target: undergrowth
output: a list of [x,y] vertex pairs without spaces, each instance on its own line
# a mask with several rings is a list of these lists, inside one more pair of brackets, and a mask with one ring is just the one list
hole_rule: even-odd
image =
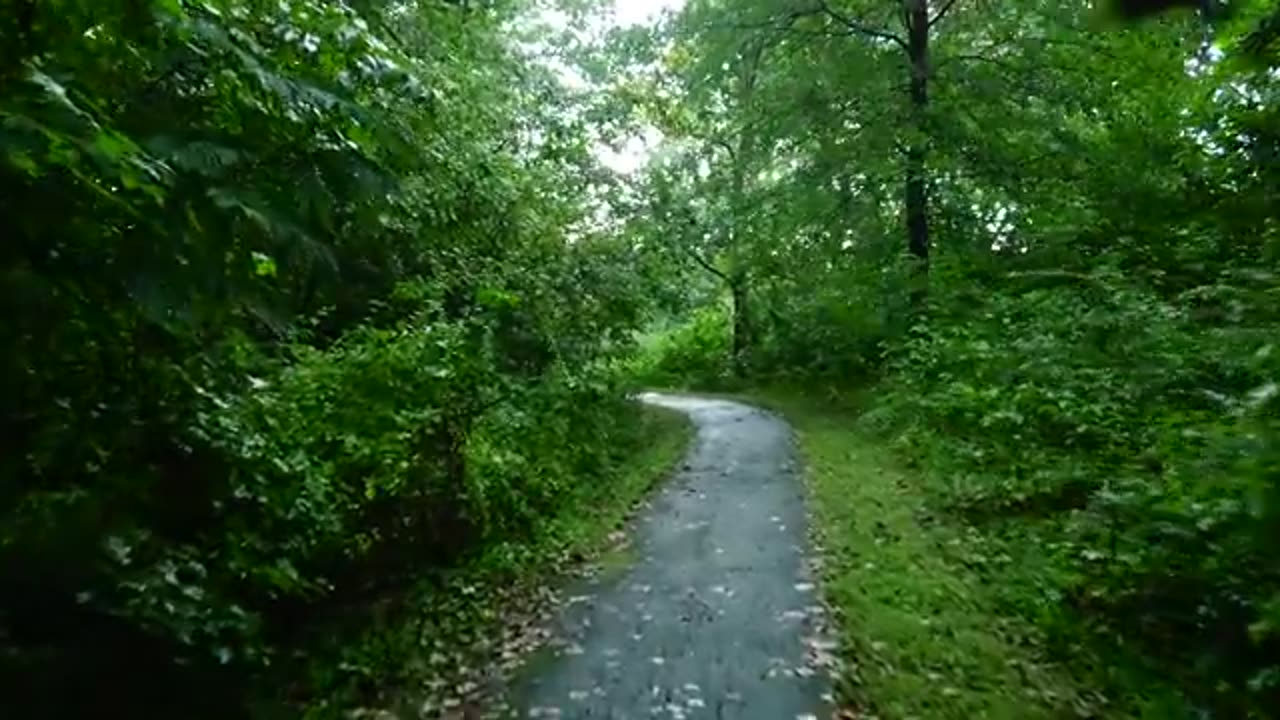
[[492,702],[508,670],[541,640],[532,621],[545,614],[554,599],[555,578],[593,561],[612,541],[638,501],[665,476],[686,450],[693,429],[686,415],[662,408],[639,406],[634,430],[615,446],[605,470],[577,484],[559,500],[559,511],[527,538],[499,543],[467,556],[454,568],[433,574],[408,591],[361,608],[344,620],[354,631],[329,635],[323,649],[309,665],[312,685],[325,690],[307,709],[307,717],[329,717],[354,706],[393,708],[404,718]]
[[824,590],[838,620],[847,670],[837,681],[844,703],[876,717],[1023,718],[1108,715],[1107,699],[1050,657],[1042,637],[1030,623],[1002,612],[991,578],[975,567],[985,546],[973,531],[941,518],[931,507],[917,480],[883,444],[860,426],[856,402],[835,394],[815,398],[792,391],[756,391],[749,397],[781,412],[793,424],[804,462],[816,533],[824,552]]

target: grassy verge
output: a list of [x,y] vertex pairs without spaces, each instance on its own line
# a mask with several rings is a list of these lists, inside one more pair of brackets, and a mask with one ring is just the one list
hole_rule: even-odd
[[1106,716],[1100,697],[1065,669],[1047,659],[1042,639],[1028,623],[1002,614],[988,576],[968,567],[965,557],[981,544],[971,531],[932,514],[922,491],[882,444],[859,429],[857,412],[827,398],[819,400],[785,392],[758,392],[749,398],[782,413],[793,425],[804,461],[817,539],[824,549],[824,590],[839,623],[847,667],[838,685],[845,701],[862,715],[886,718],[1034,718]]
[[666,409],[638,405],[639,427],[631,444],[618,450],[611,470],[597,477],[582,478],[580,486],[557,515],[525,542],[497,544],[474,556],[462,566],[430,579],[405,596],[390,599],[361,622],[374,628],[342,649],[340,663],[315,663],[312,685],[328,689],[325,699],[309,702],[307,717],[318,718],[336,717],[356,709],[354,714],[387,719],[466,715],[492,703],[508,672],[546,637],[542,626],[558,602],[556,589],[567,575],[625,559],[620,530],[641,500],[669,473],[688,447],[694,429],[685,415]]

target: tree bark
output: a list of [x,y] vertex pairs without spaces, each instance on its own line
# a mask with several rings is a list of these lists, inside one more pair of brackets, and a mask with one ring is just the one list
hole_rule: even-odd
[[734,370],[739,377],[746,376],[748,355],[752,340],[752,324],[749,304],[750,296],[748,276],[744,272],[730,278],[730,288],[732,300],[732,346]]
[[919,262],[921,276],[927,276],[930,250],[930,233],[928,215],[927,138],[929,36],[930,24],[928,0],[905,0],[908,34],[907,45],[910,73],[909,95],[910,99],[910,118],[913,134],[908,140],[905,153],[906,165],[905,206],[909,253]]
[[737,96],[740,112],[749,120],[738,130],[737,145],[733,158],[731,197],[731,209],[732,213],[730,263],[728,282],[733,304],[733,336],[732,341],[735,373],[741,378],[747,374],[747,362],[753,338],[749,304],[750,292],[747,264],[751,211],[747,202],[747,196],[750,170],[755,161],[756,131],[751,113],[759,66],[765,47],[758,39],[743,47],[738,79]]

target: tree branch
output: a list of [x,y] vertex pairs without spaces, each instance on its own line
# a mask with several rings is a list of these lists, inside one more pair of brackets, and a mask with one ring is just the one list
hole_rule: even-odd
[[841,14],[832,9],[825,0],[818,0],[818,11],[824,14],[858,34],[864,35],[869,37],[891,41],[905,50],[908,46],[902,37],[889,31],[868,26],[850,17]]
[[979,61],[994,64],[1007,69],[1012,69],[1018,67],[1012,62],[1002,58],[992,57],[987,55],[966,53],[959,53],[946,56],[936,64],[942,66],[948,64],[952,61]]
[[941,21],[950,10],[957,4],[958,0],[949,0],[938,12],[933,18],[928,21],[927,26],[931,28]]
[[1030,270],[1026,271],[1014,271],[1006,273],[1007,278],[1047,278],[1052,279],[1075,280],[1097,285],[1104,288],[1111,289],[1106,278],[1098,275],[1075,272],[1064,270]]
[[[722,24],[709,24],[703,27],[708,29],[751,30],[773,30],[779,33],[794,32],[805,35],[827,37],[846,37],[857,34],[892,42],[905,50],[906,42],[902,37],[887,30],[870,26],[833,10],[825,0],[817,0],[814,6],[804,9],[793,10],[781,15],[774,16],[759,22],[737,22]],[[840,33],[828,32],[797,31],[794,26],[802,18],[822,15],[828,17],[846,28],[847,32]]]
[[723,272],[719,270],[712,265],[695,250],[686,246],[684,249],[695,262],[703,268],[727,283],[730,282],[729,277]]
[[708,138],[708,142],[725,150],[728,154],[731,161],[736,162],[736,154],[734,149],[731,144],[722,138],[718,137]]

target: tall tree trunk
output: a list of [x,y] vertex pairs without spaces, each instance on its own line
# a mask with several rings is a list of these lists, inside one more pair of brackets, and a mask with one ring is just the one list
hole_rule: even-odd
[[765,46],[757,39],[748,43],[741,52],[737,91],[739,111],[750,120],[738,129],[737,146],[733,154],[733,165],[731,195],[732,218],[729,283],[733,305],[733,337],[734,371],[740,378],[746,375],[748,356],[753,338],[749,304],[749,272],[747,263],[751,212],[747,200],[749,173],[755,162],[756,132],[751,114],[759,66]]
[[910,69],[910,109],[912,132],[905,151],[906,165],[905,206],[909,251],[920,265],[921,282],[920,293],[924,290],[924,276],[927,276],[930,246],[928,214],[928,182],[926,167],[928,136],[927,128],[930,24],[928,0],[905,0],[908,37],[907,47]]
[[740,377],[746,376],[748,355],[752,339],[752,324],[749,304],[750,298],[749,281],[746,273],[738,273],[730,278],[730,287],[732,302],[732,346],[734,371]]

